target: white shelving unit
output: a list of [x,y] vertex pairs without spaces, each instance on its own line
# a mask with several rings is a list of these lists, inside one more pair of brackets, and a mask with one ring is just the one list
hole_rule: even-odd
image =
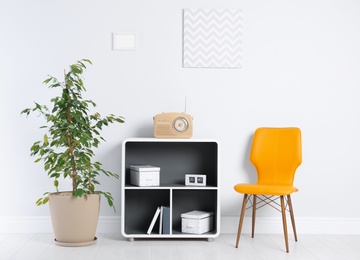
[[[183,139],[129,138],[123,141],[122,146],[121,198],[121,225],[122,235],[131,241],[137,238],[205,238],[211,240],[220,234],[219,175],[219,145],[217,141],[213,140]],[[181,214],[193,210],[210,211],[214,212],[214,226],[212,231],[202,234],[190,234],[181,232]],[[160,186],[146,187],[139,187],[130,184],[130,165],[150,165],[160,167]],[[151,234],[146,234],[156,209],[161,206],[170,206],[170,234],[158,234],[159,227],[157,223]],[[205,187],[191,186],[185,186],[185,174],[205,174],[207,179]]]

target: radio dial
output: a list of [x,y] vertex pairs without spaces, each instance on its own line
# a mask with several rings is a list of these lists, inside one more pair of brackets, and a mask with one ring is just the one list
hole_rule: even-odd
[[188,128],[188,121],[183,117],[179,117],[175,119],[174,122],[173,126],[175,130],[179,132],[183,132],[187,130]]

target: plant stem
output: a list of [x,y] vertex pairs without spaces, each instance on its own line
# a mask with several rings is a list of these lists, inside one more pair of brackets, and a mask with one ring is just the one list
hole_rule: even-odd
[[[69,146],[70,159],[72,163],[72,187],[73,191],[72,189],[73,196],[74,195],[77,188],[77,171],[76,166],[74,153],[74,149],[75,149],[73,140],[72,135],[70,132],[71,130],[68,125],[67,131]],[[67,107],[67,112],[66,110],[68,121],[72,123],[73,120],[71,114],[71,108],[69,107]],[[64,71],[65,81],[65,87],[68,91],[69,90],[69,86],[69,85],[67,82],[66,71]],[[67,102],[65,103],[70,103],[71,98],[69,94],[69,91],[66,94]]]

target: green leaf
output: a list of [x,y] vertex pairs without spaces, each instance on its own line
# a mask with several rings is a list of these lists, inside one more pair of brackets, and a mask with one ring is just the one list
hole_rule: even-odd
[[45,197],[43,200],[42,204],[46,204],[49,200],[49,197]]
[[82,59],[82,61],[86,62],[92,65],[92,64],[91,60],[87,59]]
[[44,144],[46,147],[49,143],[47,134],[45,134],[44,137]]
[[45,164],[44,168],[46,172],[48,169],[49,171],[49,169],[51,165],[49,164]]
[[43,83],[48,84],[53,78],[54,77],[50,77],[46,79],[43,81]]
[[82,189],[77,189],[76,191],[75,189],[74,195],[77,197],[82,197],[82,195],[86,192]]
[[39,198],[36,202],[36,205],[39,206],[43,204],[43,202],[42,204],[43,198]]
[[22,109],[21,114],[25,114],[29,115],[30,111],[30,110],[31,109],[27,108],[23,110]]
[[107,198],[107,199],[109,206],[113,207],[111,206],[113,206],[113,202],[112,198]]

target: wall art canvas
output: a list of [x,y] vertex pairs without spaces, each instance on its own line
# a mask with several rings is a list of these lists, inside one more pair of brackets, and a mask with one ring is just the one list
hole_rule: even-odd
[[242,68],[242,50],[243,18],[241,9],[183,9],[183,68]]

